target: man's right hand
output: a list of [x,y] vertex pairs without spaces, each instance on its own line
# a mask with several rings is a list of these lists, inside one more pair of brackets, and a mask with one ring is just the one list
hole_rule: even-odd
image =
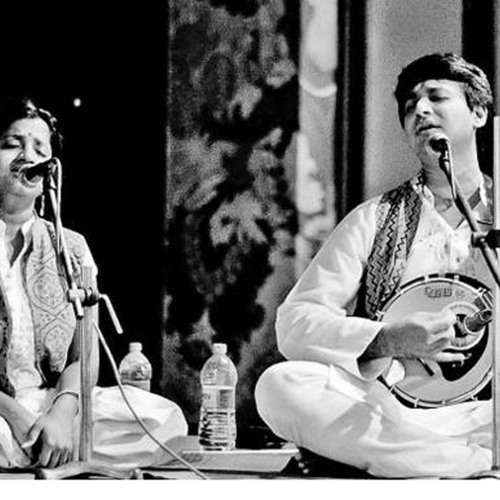
[[450,311],[445,312],[415,312],[403,320],[385,325],[379,333],[387,354],[394,357],[405,358],[419,358],[445,362],[464,361],[464,355],[460,353],[443,352],[451,347],[455,332],[453,326],[456,322],[456,316]]
[[387,357],[428,359],[443,362],[459,362],[465,359],[464,353],[443,352],[450,347],[455,334],[453,326],[456,321],[456,316],[450,311],[444,312],[415,312],[402,320],[386,324],[361,356],[364,360],[376,358]]

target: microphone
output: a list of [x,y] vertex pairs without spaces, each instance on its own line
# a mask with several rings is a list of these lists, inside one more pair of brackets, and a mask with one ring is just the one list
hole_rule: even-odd
[[470,332],[474,333],[478,332],[485,326],[493,319],[493,311],[490,309],[485,309],[465,318],[464,323],[465,328]]
[[489,323],[493,320],[493,310],[486,308],[488,309],[481,310],[469,316],[464,317],[461,321],[458,322],[458,327],[455,332],[457,337],[465,337],[470,334],[476,334]]
[[46,161],[42,162],[30,167],[26,167],[20,170],[19,174],[23,182],[30,184],[37,179],[53,173],[55,166],[56,158],[53,157]]
[[444,153],[449,151],[450,146],[450,142],[447,136],[443,134],[440,134],[433,137],[429,140],[429,145],[432,150],[437,153]]
[[451,146],[449,138],[444,133],[439,133],[434,135],[430,138],[428,143],[431,150],[435,153],[439,154],[439,166],[444,172],[450,184],[452,197],[457,205],[457,207],[462,212],[457,199],[457,193],[453,165],[451,161]]

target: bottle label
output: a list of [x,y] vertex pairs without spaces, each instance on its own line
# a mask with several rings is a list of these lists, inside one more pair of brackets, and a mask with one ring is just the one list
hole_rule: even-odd
[[234,409],[235,405],[235,388],[231,386],[208,386],[206,385],[202,387],[202,404],[205,409]]

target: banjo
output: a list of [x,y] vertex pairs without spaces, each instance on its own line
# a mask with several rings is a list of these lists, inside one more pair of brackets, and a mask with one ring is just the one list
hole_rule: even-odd
[[400,320],[417,311],[435,312],[450,311],[456,315],[455,336],[447,352],[459,352],[465,354],[465,360],[461,362],[439,362],[431,360],[399,358],[393,360],[391,367],[382,377],[385,383],[402,402],[410,406],[429,408],[457,403],[476,398],[478,394],[491,380],[492,339],[489,330],[488,324],[492,319],[492,294],[488,287],[478,281],[462,275],[438,274],[419,278],[404,284],[377,315],[378,319],[387,322]]

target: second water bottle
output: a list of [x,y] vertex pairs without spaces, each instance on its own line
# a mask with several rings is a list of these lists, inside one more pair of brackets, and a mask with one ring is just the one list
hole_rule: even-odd
[[210,450],[230,450],[235,448],[236,437],[235,390],[238,377],[236,369],[230,358],[226,355],[227,349],[226,344],[215,343],[213,347],[213,354],[206,362],[201,371],[202,399],[199,424],[199,442],[203,449]]

